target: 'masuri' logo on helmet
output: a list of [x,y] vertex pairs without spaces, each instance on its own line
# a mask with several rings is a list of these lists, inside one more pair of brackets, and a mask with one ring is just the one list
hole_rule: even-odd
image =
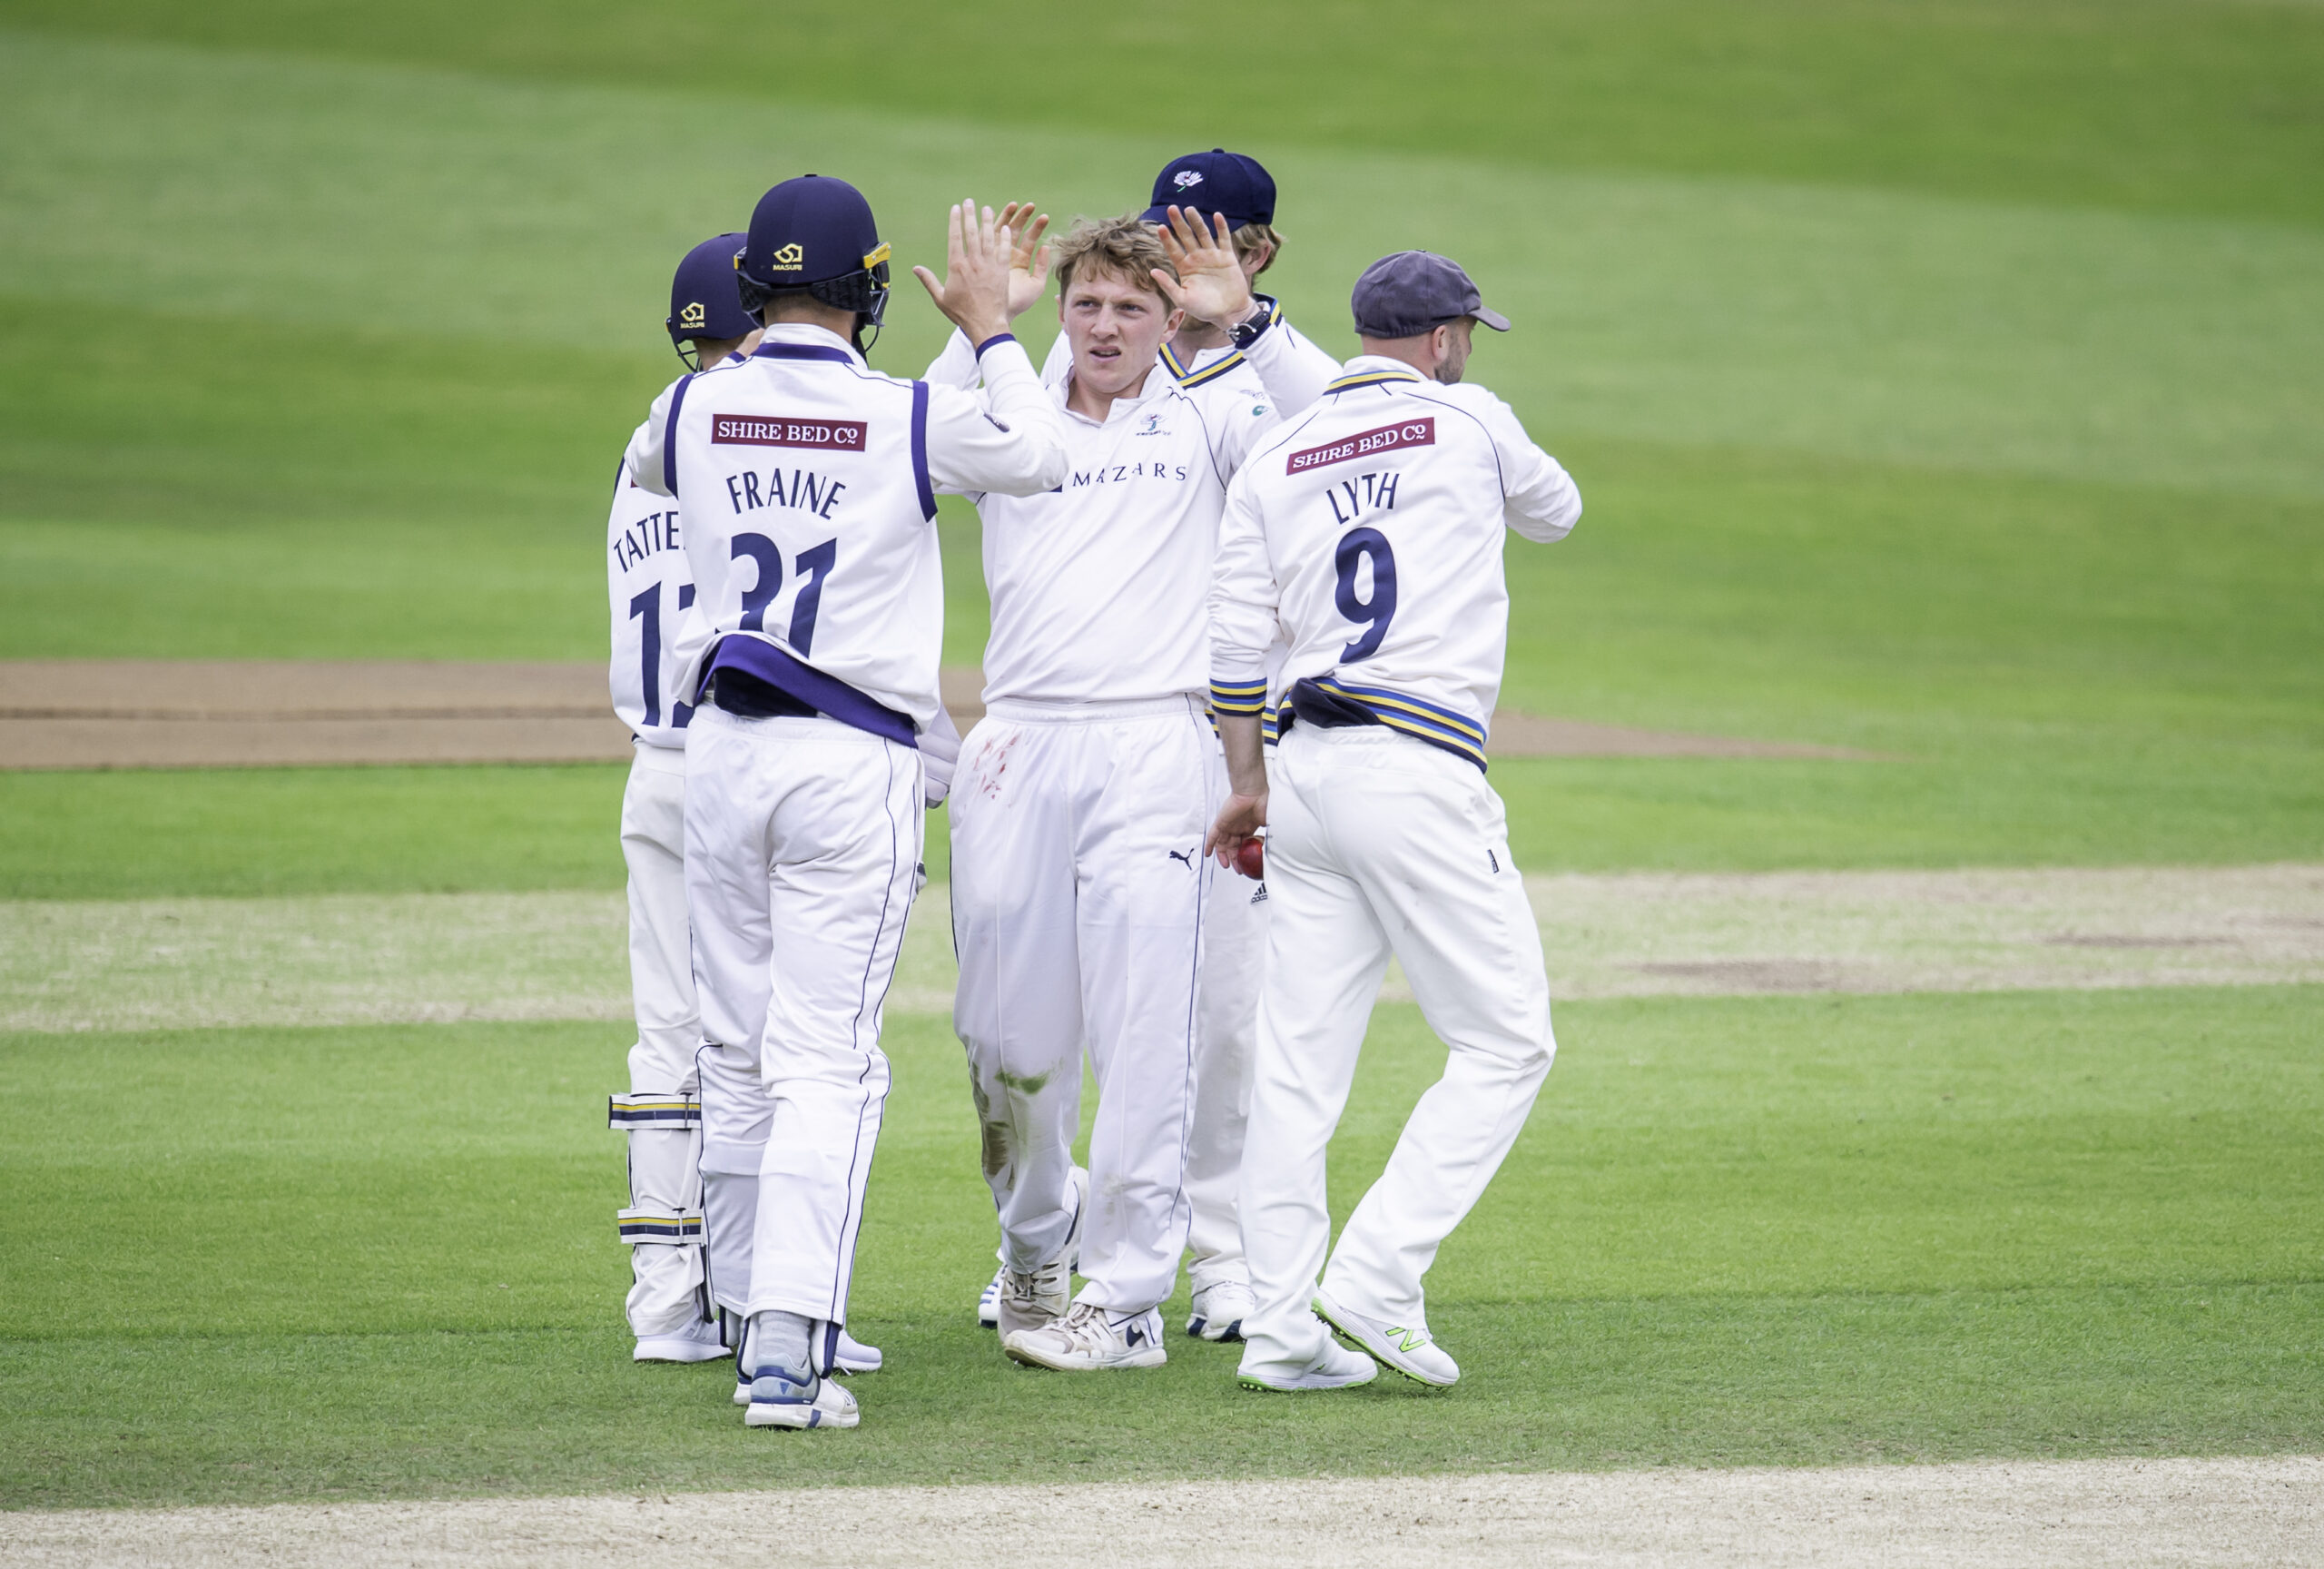
[[771,260],[771,265],[773,270],[801,271],[803,266],[803,248],[795,242],[774,252]]
[[697,328],[704,326],[706,321],[706,310],[703,303],[697,301],[687,304],[680,314],[679,321],[682,327]]
[[1203,183],[1203,176],[1199,171],[1188,169],[1179,172],[1175,177],[1174,183],[1178,189],[1185,190]]

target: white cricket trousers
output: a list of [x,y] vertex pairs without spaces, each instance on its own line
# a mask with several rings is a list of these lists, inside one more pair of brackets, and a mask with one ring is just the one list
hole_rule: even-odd
[[699,1056],[705,1219],[712,1296],[740,1315],[777,1309],[843,1325],[863,1199],[891,1073],[877,1041],[921,854],[921,760],[914,750],[827,718],[740,718],[706,705],[690,721],[686,799],[686,867],[704,1039]]
[[[621,844],[628,874],[629,957],[637,1040],[628,1053],[629,1090],[634,1093],[691,1097],[697,1088],[694,1056],[701,1036],[691,959],[684,863],[685,755],[683,749],[638,745],[620,809]],[[625,1307],[633,1333],[641,1337],[677,1332],[699,1318],[702,1263],[699,1245],[635,1242],[632,1249],[633,1282]],[[631,1215],[682,1216],[701,1208],[697,1128],[634,1128],[627,1136]]]
[[[1309,1307],[1318,1281],[1347,1309],[1395,1325],[1424,1327],[1422,1281],[1443,1239],[1468,1212],[1515,1141],[1554,1058],[1549,997],[1539,932],[1508,849],[1503,805],[1473,764],[1381,726],[1324,729],[1301,725],[1281,741],[1270,769],[1267,952],[1239,1207],[1256,1309],[1245,1322],[1244,1373],[1287,1378],[1319,1355],[1327,1331]],[[1444,1075],[1421,1097],[1381,1177],[1359,1202],[1329,1257],[1324,1152],[1343,1111],[1378,988],[1392,952],[1403,963],[1424,1017],[1449,1049]]]
[[[1248,1284],[1236,1201],[1249,1109],[1258,1001],[1265,955],[1270,895],[1264,883],[1214,867],[1204,919],[1204,955],[1197,1020],[1196,1074],[1186,1182],[1189,1198],[1188,1269],[1190,1287],[1196,1293],[1222,1283]],[[1213,743],[1213,801],[1222,803],[1229,791],[1222,749]]]
[[1029,1271],[1060,1257],[1071,1226],[1067,1177],[1079,1120],[1082,1059],[1087,1049],[1100,1096],[1088,1153],[1090,1209],[1080,1238],[1081,1298],[1118,1312],[1143,1311],[1172,1295],[1188,1228],[1186,1162],[1192,1096],[1202,918],[1210,867],[1200,848],[1210,811],[1208,751],[1216,745],[1199,701],[1190,696],[1150,702],[1070,706],[996,703],[966,739],[950,795],[954,937],[960,967],[954,1010],[982,1130],[982,1165],[1000,1217],[1005,1263]]

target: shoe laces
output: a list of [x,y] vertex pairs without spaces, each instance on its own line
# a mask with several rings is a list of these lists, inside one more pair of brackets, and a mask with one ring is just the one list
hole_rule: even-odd
[[1107,1309],[1091,1302],[1077,1302],[1053,1327],[1074,1349],[1094,1351],[1120,1344],[1123,1337],[1110,1322]]
[[1069,1281],[1065,1263],[1061,1260],[1029,1272],[1004,1271],[1001,1285],[1001,1300],[1019,1305],[1033,1305],[1043,1297],[1062,1294]]

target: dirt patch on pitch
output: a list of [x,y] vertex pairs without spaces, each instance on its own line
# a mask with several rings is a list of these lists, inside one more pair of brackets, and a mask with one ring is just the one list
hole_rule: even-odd
[[[629,733],[611,715],[606,668],[598,663],[503,663],[75,660],[0,662],[0,770],[619,761],[630,755]],[[1493,752],[1502,756],[1621,756],[1833,757],[1861,755],[1833,748],[1631,729],[1502,712],[1493,719]],[[943,700],[963,730],[982,714],[980,671],[954,666],[942,672]]]
[[[2324,1459],[2294,1458],[1977,1463],[1950,1465],[998,1487],[816,1489],[717,1495],[0,1515],[0,1557],[34,1565],[273,1564],[333,1569],[354,1564],[580,1565],[764,1562],[807,1565],[1019,1569],[1029,1559],[1059,1557],[1151,1569],[1214,1564],[1329,1565],[1365,1562],[1467,1569],[1480,1562],[1624,1566],[1723,1564],[2043,1565],[2309,1565],[2324,1560]],[[767,1436],[765,1443],[849,1443],[848,1436]]]
[[94,661],[0,661],[0,769],[54,769],[612,761],[630,755],[629,732],[612,716],[605,667],[593,664],[443,664],[422,662]]
[[2324,866],[2294,863],[2237,867],[2063,868],[1913,872],[1566,874],[1528,878],[1528,890],[1540,920],[1555,996],[1581,998],[1661,993],[1722,995],[1800,992],[1881,992],[2067,989],[2324,982]]

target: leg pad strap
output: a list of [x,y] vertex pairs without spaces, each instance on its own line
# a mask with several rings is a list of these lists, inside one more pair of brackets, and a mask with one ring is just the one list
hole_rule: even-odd
[[680,1130],[696,1129],[702,1126],[699,1098],[681,1092],[636,1092],[609,1096],[609,1128],[619,1132],[650,1129]]
[[620,1239],[625,1245],[651,1244],[700,1247],[704,1239],[703,1210],[697,1209],[673,1211],[665,1208],[625,1209],[617,1212]]

